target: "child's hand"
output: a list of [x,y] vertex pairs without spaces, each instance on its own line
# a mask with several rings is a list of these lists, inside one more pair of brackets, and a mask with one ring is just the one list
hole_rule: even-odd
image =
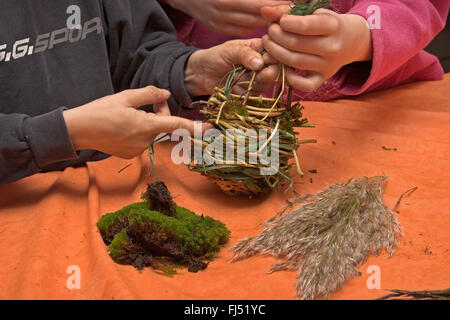
[[310,16],[299,16],[289,15],[290,6],[281,6],[276,8],[266,7],[261,10],[263,17],[273,22],[269,28],[268,35],[263,37],[263,44],[268,53],[275,59],[287,65],[298,69],[307,71],[307,77],[302,77],[292,70],[287,70],[287,79],[292,86],[300,90],[309,92],[317,89],[328,79],[344,66],[357,61],[372,61],[372,45],[371,34],[365,19],[361,16],[349,14],[338,14],[330,10],[320,9]]
[[267,21],[260,15],[260,9],[265,6],[275,6],[288,3],[288,1],[270,0],[162,0],[173,7],[188,14],[212,30],[218,33],[234,36],[243,36],[252,33],[257,27],[267,25]]
[[[249,40],[233,40],[212,48],[195,52],[188,61],[185,73],[185,86],[191,96],[200,96],[212,94],[215,87],[223,80],[227,73],[231,71],[233,67],[242,65],[249,70],[258,71],[253,87],[253,92],[264,92],[276,78],[278,74],[279,64],[264,66],[270,63],[269,58],[266,54],[263,58],[259,52],[262,50],[262,43],[261,39],[251,39]],[[249,80],[247,74],[247,78],[242,77],[242,81]]]
[[[155,137],[160,133],[172,132],[180,128],[186,129],[193,134],[194,122],[186,119],[170,116],[170,112],[166,102],[170,95],[169,91],[150,87],[141,89],[124,91],[115,95],[107,96],[77,108],[68,110],[63,113],[75,150],[93,149],[115,156],[128,159],[139,155],[151,145]],[[142,111],[137,108],[154,103],[155,114]],[[208,125],[204,125],[205,130]]]

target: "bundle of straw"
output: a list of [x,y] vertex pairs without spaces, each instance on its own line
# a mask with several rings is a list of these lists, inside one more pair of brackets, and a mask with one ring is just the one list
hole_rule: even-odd
[[[233,69],[219,86],[215,88],[215,93],[206,101],[197,102],[205,106],[201,111],[205,116],[205,121],[214,124],[221,134],[225,145],[226,140],[234,149],[234,159],[223,161],[217,161],[211,165],[203,163],[191,163],[190,170],[200,172],[216,183],[225,193],[236,196],[247,196],[252,197],[267,194],[284,180],[290,181],[290,187],[294,183],[290,175],[291,165],[289,160],[294,159],[298,174],[303,175],[297,154],[298,147],[302,144],[317,142],[313,140],[299,140],[293,127],[313,127],[303,116],[303,108],[300,103],[292,104],[292,88],[287,85],[285,75],[285,66],[280,64],[280,74],[274,85],[273,97],[256,96],[252,91],[257,72],[252,72],[250,81],[241,81],[242,77],[249,72],[242,67]],[[278,152],[279,164],[279,171],[271,175],[262,175],[261,170],[265,165],[261,163],[249,163],[250,156],[258,158],[263,154],[270,157],[273,152]],[[208,146],[215,140],[207,141],[201,141],[193,139],[194,144],[201,145],[204,154],[214,159],[216,155]],[[238,139],[245,139],[245,157],[237,158]],[[235,86],[247,86],[245,93],[241,94],[232,93]],[[272,148],[271,141],[276,134],[279,138],[278,146]],[[251,132],[257,135],[254,140],[241,134]],[[268,133],[262,138],[258,136],[261,129]],[[283,94],[288,91],[287,98],[283,100]],[[230,128],[233,134],[230,138]],[[225,156],[226,150],[222,150]]]

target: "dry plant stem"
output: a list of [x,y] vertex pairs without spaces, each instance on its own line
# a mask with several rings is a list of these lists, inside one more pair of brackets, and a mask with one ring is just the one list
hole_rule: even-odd
[[262,152],[268,145],[272,140],[274,137],[276,133],[277,135],[279,124],[280,126],[280,120],[277,120],[276,126],[275,127],[271,135],[267,141],[262,145],[258,151],[258,153],[262,153]]
[[[248,100],[250,101],[273,102],[275,102],[276,99],[272,98],[270,98],[259,96],[261,97],[249,97]],[[216,93],[220,92],[225,98],[224,92],[225,94],[224,90],[216,87],[215,90]],[[231,98],[237,99],[241,97],[240,96],[236,94],[230,93]]]
[[231,86],[232,87],[233,87],[238,83],[240,79],[240,78],[248,71],[244,69],[244,70],[241,71],[234,80]]
[[270,110],[267,114],[261,121],[263,121],[267,119],[273,110],[278,104],[278,103],[283,95],[285,88],[285,83],[286,79],[285,72],[285,68],[284,64],[281,64],[282,82],[282,86],[279,94],[271,109]]
[[397,211],[397,210],[401,203],[404,197],[414,192],[419,188],[417,187],[413,187],[415,188],[412,188],[403,193],[399,198],[395,205],[393,210],[396,211]]
[[219,123],[220,119],[223,109],[224,105],[225,107],[226,101],[224,101],[221,105],[217,118],[216,123],[217,126]]
[[430,290],[414,291],[400,290],[396,289],[390,290],[392,293],[381,297],[376,300],[450,300],[450,288],[443,290]]
[[[268,114],[267,109],[254,107],[253,106],[245,105],[244,107],[246,108],[251,115],[262,116],[264,116]],[[224,101],[221,101],[216,98],[211,98],[209,102],[212,102],[217,104],[220,105],[223,103],[227,103],[226,97],[220,94],[218,94],[218,98],[222,99]],[[275,117],[279,116],[283,114],[283,112],[287,110],[286,108],[277,108],[277,111],[273,112],[270,112],[269,115],[271,117]],[[257,120],[261,123],[263,121]],[[223,108],[223,106],[220,107]]]
[[247,105],[247,102],[250,94],[253,89],[253,85],[256,77],[256,71],[253,71],[252,77],[248,86],[247,92],[246,92],[244,100],[243,105]]
[[296,162],[297,172],[299,176],[304,176],[304,172],[302,171],[300,163],[298,158],[297,151],[298,150],[294,150],[292,151],[294,156],[295,162]]
[[384,248],[391,257],[398,243],[397,234],[402,234],[396,213],[383,204],[383,184],[387,177],[380,176],[371,178],[352,179],[345,183],[333,185],[314,195],[303,195],[290,201],[288,206],[289,212],[283,211],[265,223],[259,235],[241,240],[232,248],[235,252],[232,261],[242,260],[257,254],[265,255],[270,254],[279,258],[284,258],[286,262],[274,265],[269,272],[284,270],[297,270],[297,298],[310,299],[327,295],[341,287],[347,280],[360,275],[358,268],[365,262],[369,254],[379,255]]
[[242,82],[238,82],[237,85],[240,86],[247,85],[247,87],[250,83],[250,81],[240,81]]
[[288,91],[287,106],[291,107],[292,105],[293,89],[293,87],[289,85],[288,87]]
[[275,80],[273,89],[273,93],[272,96],[274,101],[276,100],[277,94],[277,90],[279,90],[279,85],[281,74],[281,67],[277,75],[277,78]]

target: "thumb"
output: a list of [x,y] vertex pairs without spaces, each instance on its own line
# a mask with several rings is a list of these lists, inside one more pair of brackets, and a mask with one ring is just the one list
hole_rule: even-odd
[[170,96],[170,92],[164,89],[160,89],[153,86],[149,86],[139,89],[132,89],[123,91],[117,94],[118,98],[121,99],[123,103],[130,107],[138,108],[142,106],[154,104],[160,104],[166,102]]
[[272,7],[265,7],[261,8],[261,14],[264,18],[270,22],[278,22],[284,14],[289,14],[291,11],[291,6],[287,5],[280,5],[282,6]]
[[234,65],[243,65],[247,69],[256,71],[262,69],[264,66],[264,61],[262,55],[257,51],[261,51],[263,49],[262,40],[260,39],[250,39],[248,40],[235,40],[229,42],[229,49],[227,50],[228,60]]

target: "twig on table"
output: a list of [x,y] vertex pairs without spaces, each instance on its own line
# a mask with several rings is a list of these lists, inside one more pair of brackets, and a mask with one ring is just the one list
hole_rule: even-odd
[[128,164],[128,165],[118,171],[118,174],[120,174],[128,168],[132,166],[132,164]]
[[409,195],[416,191],[418,188],[419,187],[416,187],[412,188],[403,193],[399,198],[395,205],[393,210],[396,211],[397,211],[398,207],[399,207],[402,200],[406,195]]

